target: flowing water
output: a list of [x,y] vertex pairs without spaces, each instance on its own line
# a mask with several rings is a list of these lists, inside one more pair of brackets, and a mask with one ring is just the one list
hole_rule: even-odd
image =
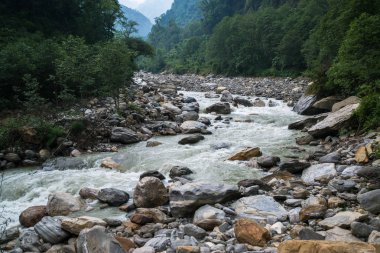
[[[127,191],[132,195],[135,186],[141,173],[148,170],[157,170],[168,176],[170,168],[175,165],[187,166],[195,172],[193,179],[214,182],[222,181],[232,183],[248,178],[258,178],[266,174],[262,171],[248,167],[245,162],[234,162],[226,160],[233,153],[245,147],[260,147],[264,154],[278,156],[302,156],[302,153],[294,153],[294,150],[286,147],[296,146],[295,139],[300,132],[288,130],[286,125],[303,118],[291,110],[287,105],[280,101],[272,100],[279,104],[275,107],[246,107],[233,108],[232,119],[229,124],[212,121],[216,116],[201,113],[201,117],[211,118],[213,125],[209,128],[214,134],[205,136],[205,140],[195,145],[178,145],[177,143],[184,135],[155,137],[151,139],[162,142],[161,146],[150,148],[146,147],[146,142],[128,146],[116,153],[88,155],[82,158],[88,161],[90,165],[88,169],[80,170],[52,171],[42,171],[37,168],[27,168],[9,170],[5,172],[0,206],[4,208],[4,215],[12,220],[11,224],[17,224],[19,214],[29,206],[38,205],[46,205],[49,193],[54,192],[65,192],[77,194],[81,188],[86,187],[102,188],[111,187]],[[200,105],[201,112],[209,105],[219,101],[219,99],[205,99],[204,93],[190,92],[181,92],[188,96],[196,98]],[[111,157],[123,166],[119,171],[100,168],[100,161],[106,157]],[[90,214],[98,217],[113,216],[121,216],[120,212],[116,208],[98,209]],[[215,149],[214,146],[222,143],[227,144],[228,148]]]

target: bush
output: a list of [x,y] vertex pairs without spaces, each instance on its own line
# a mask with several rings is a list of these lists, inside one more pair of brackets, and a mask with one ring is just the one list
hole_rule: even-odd
[[375,93],[367,96],[363,98],[362,99],[360,106],[356,112],[356,116],[358,120],[361,127],[362,128],[366,130],[377,129],[375,128],[380,127],[380,93]]

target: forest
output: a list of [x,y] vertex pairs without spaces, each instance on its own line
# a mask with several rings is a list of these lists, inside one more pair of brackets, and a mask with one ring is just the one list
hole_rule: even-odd
[[167,71],[181,74],[186,73],[217,74],[235,76],[294,76],[305,75],[315,81],[309,92],[324,96],[334,95],[346,97],[352,95],[357,95],[363,98],[358,114],[359,122],[362,128],[369,129],[379,127],[380,118],[380,2],[372,0],[237,0],[232,2],[228,0],[198,0],[186,1],[197,9],[200,15],[195,15],[192,7],[192,19],[185,13],[186,9],[182,8],[179,0],[173,4],[174,9],[160,17],[153,28],[148,40],[155,48],[155,58],[143,58],[139,63],[141,68],[154,72]]

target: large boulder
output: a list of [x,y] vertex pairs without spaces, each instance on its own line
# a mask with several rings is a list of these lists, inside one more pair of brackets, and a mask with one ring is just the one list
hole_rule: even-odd
[[357,97],[355,96],[351,96],[344,100],[336,103],[332,106],[332,112],[335,112],[346,106],[354,104],[359,104],[361,100]]
[[99,191],[97,198],[101,201],[106,203],[111,206],[119,206],[128,202],[129,198],[129,194],[128,193],[118,189],[110,188],[104,188]]
[[358,197],[357,198],[362,208],[374,214],[379,214],[380,212],[380,189],[378,189],[376,190],[370,191],[366,193],[358,195]]
[[338,133],[338,131],[350,121],[353,115],[355,110],[359,107],[359,104],[352,104],[354,105],[349,105],[335,112],[329,114],[326,118],[315,125],[308,130],[309,134],[316,138],[320,137],[324,137],[329,135]]
[[237,186],[220,183],[191,182],[186,184],[174,187],[170,189],[170,202],[171,212],[174,217],[186,217],[192,215],[196,209],[204,205],[211,204],[220,203],[232,200],[238,198],[240,194]]
[[200,208],[195,212],[193,220],[193,223],[198,226],[206,230],[212,230],[217,226],[221,225],[224,221],[225,217],[225,213],[221,210],[216,208],[209,205],[205,205]]
[[234,203],[232,205],[236,212],[240,218],[245,218],[259,222],[264,221],[264,222],[269,218],[275,218],[282,221],[286,220],[288,213],[281,204],[275,201],[273,197],[262,195],[255,196],[245,197],[238,200]]
[[329,96],[331,97],[328,97],[321,99],[314,103],[312,107],[323,111],[328,112],[332,111],[332,108],[334,104],[341,101],[342,99],[338,97],[333,96]]
[[254,221],[246,219],[239,219],[236,223],[234,227],[234,232],[237,240],[241,243],[245,243],[249,244],[253,246],[258,246],[262,247],[266,245],[267,241],[269,241],[271,238],[269,231]]
[[200,122],[196,121],[186,121],[182,123],[180,127],[183,132],[188,134],[191,133],[200,133],[202,130],[207,128],[208,127],[204,124]]
[[248,147],[236,153],[228,158],[228,160],[234,161],[239,160],[239,161],[244,160],[249,160],[249,159],[254,157],[258,157],[262,155],[262,153],[260,150],[260,148],[256,148]]
[[313,95],[309,96],[303,95],[299,100],[295,106],[294,106],[293,110],[299,114],[304,115],[314,115],[319,113],[321,111],[317,109],[312,107],[315,102],[317,101],[317,97]]
[[206,113],[210,113],[214,112],[220,114],[230,114],[231,112],[230,104],[228,103],[224,103],[218,102],[220,103],[216,103],[206,108]]
[[288,125],[288,129],[295,130],[301,130],[305,128],[309,128],[312,126],[325,119],[328,115],[327,113],[323,114],[322,114],[309,117],[298,121],[290,124]]
[[43,217],[47,216],[47,211],[46,206],[33,206],[31,207],[30,207],[25,210],[20,214],[19,219],[20,224],[26,227],[32,227],[40,221]]
[[313,165],[303,171],[301,177],[304,182],[312,185],[317,183],[317,180],[320,180],[326,178],[333,178],[337,173],[335,169],[335,164],[333,163],[321,163],[323,164],[319,164]]
[[104,227],[108,224],[103,220],[98,218],[85,216],[80,216],[82,217],[74,218],[67,218],[63,220],[61,225],[63,230],[70,232],[70,233],[78,236],[83,229],[91,228],[95,226],[102,226]]
[[68,215],[73,212],[79,211],[84,207],[84,203],[78,198],[73,196],[69,193],[57,192],[58,193],[53,193],[49,195],[48,199],[47,208],[47,213],[51,216],[64,216]]
[[63,230],[61,225],[62,221],[62,218],[58,217],[54,217],[46,216],[39,222],[34,226],[34,229],[41,238],[46,242],[53,243],[51,244],[56,244],[64,241],[70,237],[69,233]]
[[339,253],[357,253],[361,252],[366,253],[377,253],[376,247],[370,244],[362,242],[348,242],[336,241],[338,242],[332,241],[324,241],[316,240],[318,241],[308,240],[309,241],[301,240],[289,240],[281,243],[278,249],[278,253]]
[[115,238],[109,234],[105,233],[105,228],[101,226],[96,226],[90,229],[86,229],[82,230],[78,237],[76,245],[77,253],[126,253],[126,252]]
[[79,170],[83,169],[87,167],[87,164],[83,159],[75,157],[58,157],[60,158],[51,159],[42,164],[42,169],[46,171],[59,170]]
[[135,189],[134,194],[134,204],[138,207],[151,208],[163,205],[167,203],[169,199],[168,196],[168,192],[164,184],[158,178],[152,177],[145,177],[139,181]]
[[137,133],[127,128],[120,127],[116,127],[112,129],[111,136],[110,140],[113,142],[125,144],[129,144],[136,143],[140,141],[140,139]]

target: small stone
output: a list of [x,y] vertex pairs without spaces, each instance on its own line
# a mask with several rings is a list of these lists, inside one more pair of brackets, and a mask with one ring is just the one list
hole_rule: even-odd
[[355,155],[355,159],[357,163],[361,163],[364,164],[369,162],[369,159],[367,155],[367,150],[365,146],[361,146],[356,152]]

